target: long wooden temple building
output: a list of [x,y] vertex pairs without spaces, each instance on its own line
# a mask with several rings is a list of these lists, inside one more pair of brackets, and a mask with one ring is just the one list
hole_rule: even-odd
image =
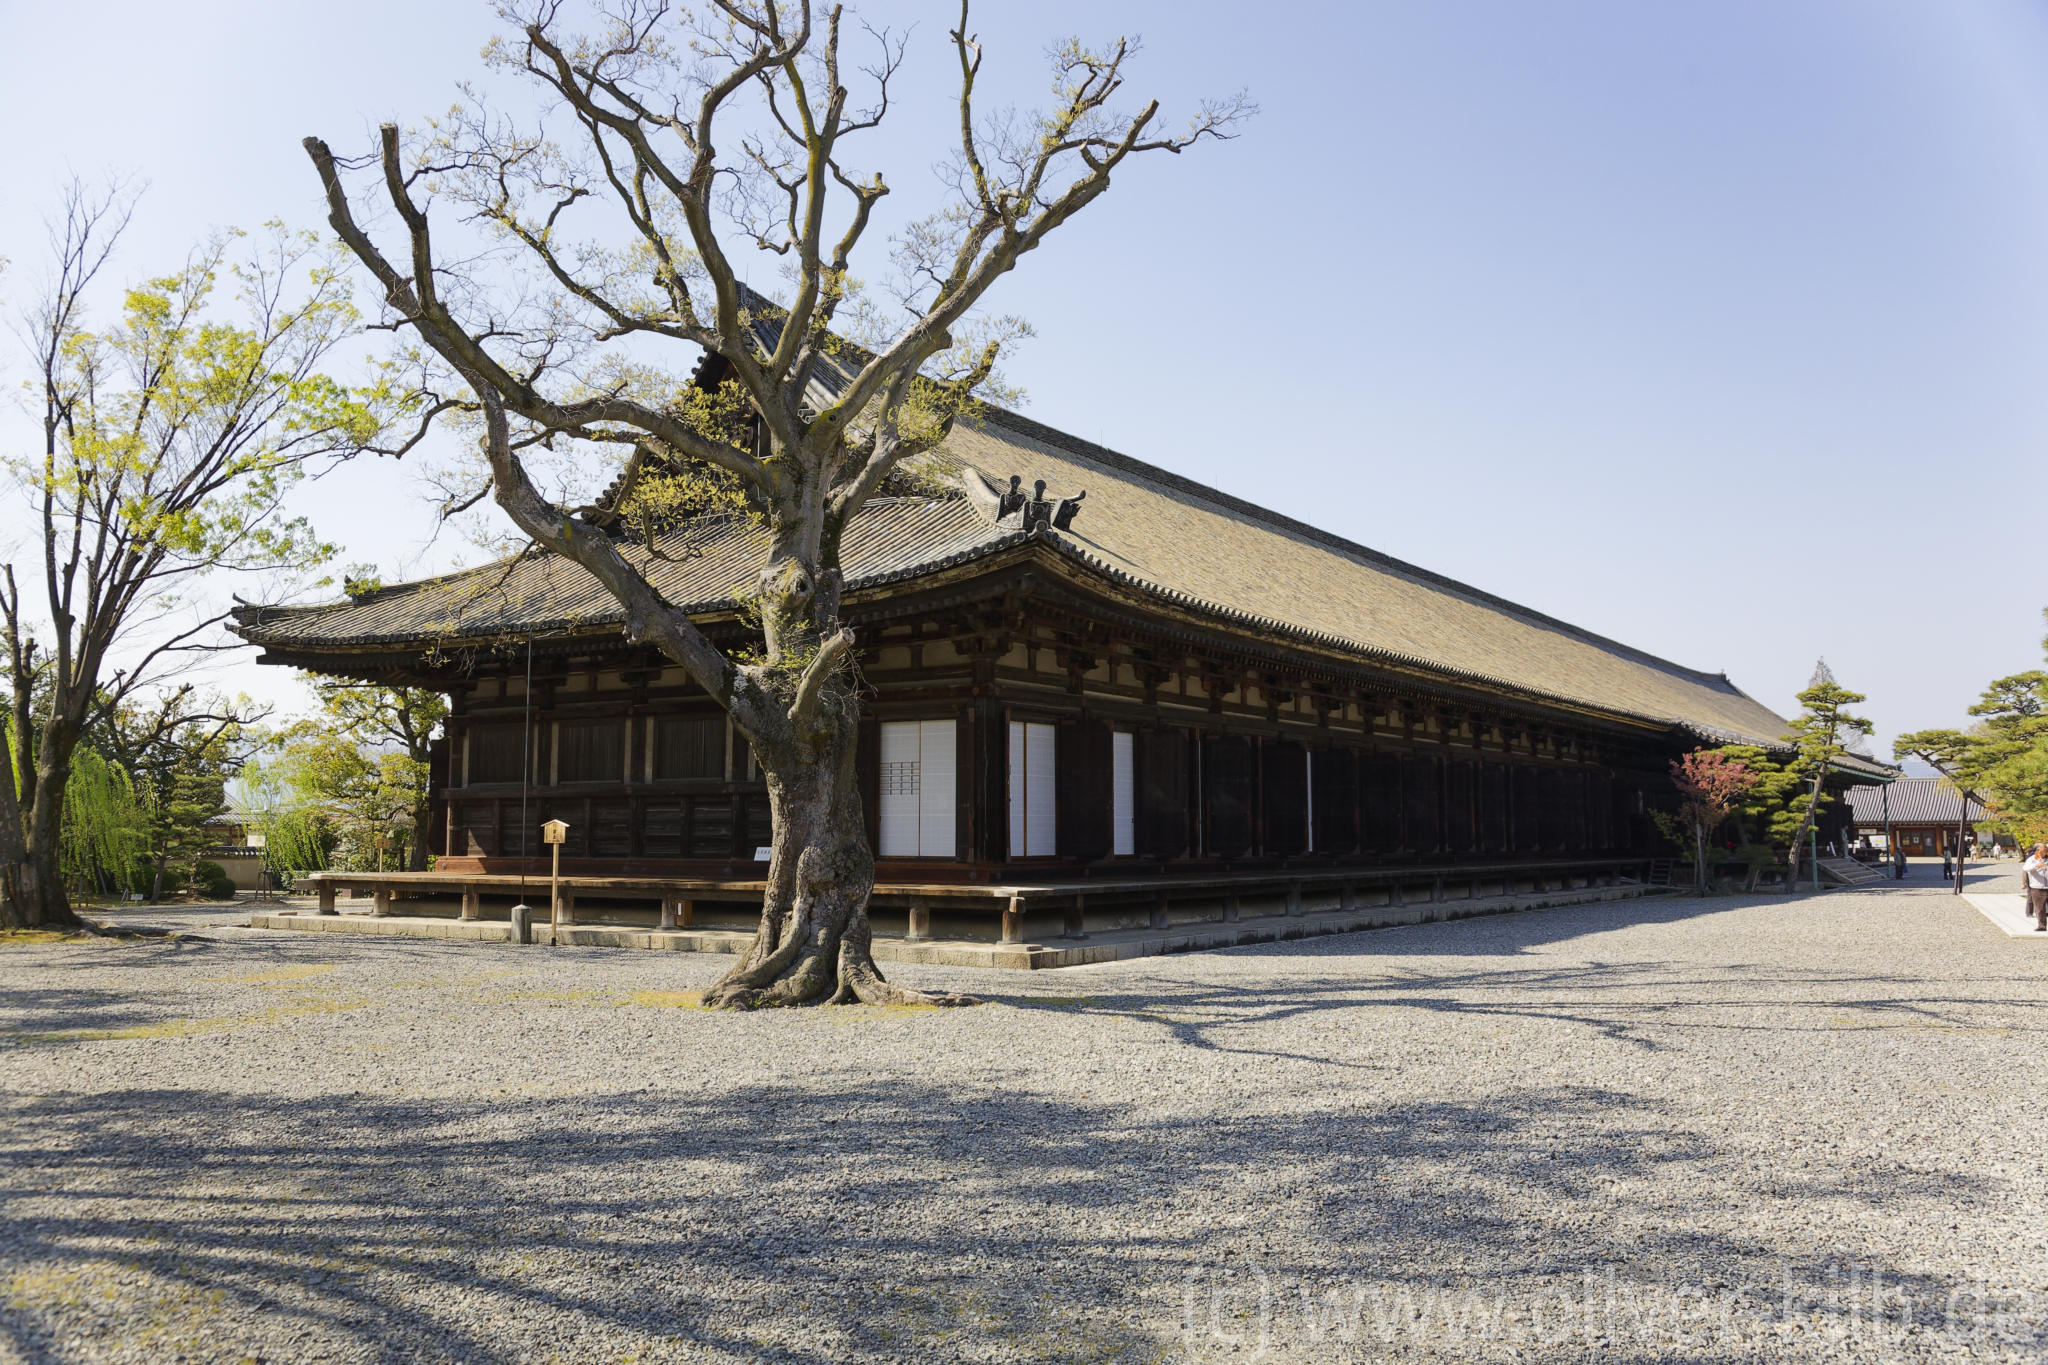
[[[959,491],[878,499],[858,516],[843,544],[847,605],[869,698],[863,748],[866,817],[878,857],[877,932],[929,933],[933,905],[955,935],[1079,935],[1105,926],[1166,921],[1170,900],[1235,917],[1235,888],[1350,899],[1458,882],[1475,897],[1520,887],[1611,883],[1661,853],[1650,810],[1671,800],[1666,766],[1688,747],[1731,741],[1783,748],[1787,723],[1721,675],[1676,665],[1008,412],[989,411],[945,445]],[[766,791],[722,712],[669,661],[622,638],[620,608],[580,567],[543,554],[366,592],[325,606],[241,608],[235,628],[273,664],[447,692],[453,711],[434,753],[434,877],[474,902],[502,876],[545,871],[540,822],[568,822],[563,871],[628,896],[673,891],[745,923],[768,834]],[[729,645],[743,638],[736,594],[758,572],[762,538],[744,518],[706,517],[679,528],[647,571],[663,593]],[[998,887],[1047,893],[992,900],[973,891]]]

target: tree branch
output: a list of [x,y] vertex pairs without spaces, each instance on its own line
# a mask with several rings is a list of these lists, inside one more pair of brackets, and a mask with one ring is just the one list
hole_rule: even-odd
[[823,688],[854,644],[854,638],[851,631],[843,629],[821,641],[817,652],[804,669],[787,713],[791,727],[799,733],[809,729],[816,714]]

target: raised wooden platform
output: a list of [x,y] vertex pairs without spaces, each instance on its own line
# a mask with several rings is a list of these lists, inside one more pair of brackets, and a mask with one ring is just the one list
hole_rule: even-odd
[[[932,912],[985,915],[1006,943],[1022,942],[1029,930],[1045,937],[1044,917],[1057,914],[1060,938],[1086,937],[1091,927],[1168,929],[1180,907],[1212,902],[1223,921],[1237,922],[1243,904],[1270,897],[1283,901],[1289,914],[1298,915],[1317,897],[1331,899],[1340,911],[1618,886],[1646,881],[1647,860],[1609,857],[1466,864],[1351,867],[1205,868],[1165,874],[989,884],[877,882],[870,901],[877,910],[905,912],[908,940],[930,938]],[[549,878],[439,871],[411,873],[317,872],[300,879],[300,889],[318,894],[321,914],[334,914],[341,892],[370,895],[375,915],[391,915],[400,900],[457,899],[462,920],[480,919],[485,896],[517,896],[539,906],[549,905]],[[692,928],[697,909],[705,904],[757,908],[767,884],[759,879],[594,876],[580,873],[559,878],[562,923],[578,923],[578,900],[657,902],[660,929]]]
[[[1377,928],[1631,898],[1652,890],[1633,880],[1481,895],[1443,896],[1418,901],[1387,893],[1375,905],[1360,904],[1357,893],[1333,906],[1315,907],[1301,887],[1277,899],[1282,912],[1242,914],[1247,886],[1270,891],[1260,878],[1234,883],[1171,882],[1171,891],[1183,906],[1221,903],[1221,912],[1190,919],[1154,918],[1145,927],[1100,929],[1067,939],[1032,940],[1007,935],[1017,922],[1005,908],[1002,939],[876,933],[873,952],[879,961],[1016,969],[1056,968]],[[514,934],[508,920],[427,915],[323,913],[303,910],[257,912],[251,919],[252,928],[510,943]],[[536,943],[738,954],[752,941],[752,930],[690,926],[567,923],[551,933],[543,914],[532,930]],[[1058,888],[945,888],[947,893],[981,892],[984,903],[1002,891],[1061,894]],[[538,903],[546,892],[528,885]],[[1092,883],[1084,895],[1109,889]]]

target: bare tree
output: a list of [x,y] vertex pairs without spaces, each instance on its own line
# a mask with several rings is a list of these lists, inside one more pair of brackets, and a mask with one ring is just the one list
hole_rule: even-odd
[[[243,253],[230,233],[203,244],[177,273],[129,289],[117,325],[98,332],[86,330],[85,297],[107,267],[128,220],[130,199],[117,189],[98,196],[73,183],[52,228],[53,277],[19,331],[35,362],[44,441],[39,457],[14,462],[9,472],[27,512],[34,566],[0,565],[0,632],[4,632],[8,721],[0,738],[0,914],[13,927],[76,925],[59,870],[59,835],[71,760],[89,725],[148,699],[174,673],[214,647],[219,617],[197,609],[194,585],[216,571],[284,572],[318,562],[328,551],[281,503],[309,460],[350,454],[380,436],[386,395],[353,393],[321,374],[320,364],[358,324],[346,281],[324,263],[311,239],[274,230]],[[230,321],[213,303],[223,284],[232,291],[241,316]],[[173,691],[159,708],[178,715],[186,699]],[[41,607],[22,589],[41,577]]]
[[[1011,324],[978,320],[976,305],[1022,257],[1099,196],[1131,158],[1226,136],[1252,109],[1243,97],[1203,105],[1184,130],[1161,132],[1157,102],[1117,114],[1132,43],[1055,48],[1053,101],[1046,113],[985,118],[975,102],[982,57],[963,2],[950,40],[960,75],[949,203],[894,236],[894,288],[906,311],[890,325],[850,273],[887,181],[847,162],[852,140],[882,123],[905,49],[902,39],[869,30],[877,56],[856,75],[842,55],[847,26],[840,6],[815,16],[809,0],[714,0],[694,11],[654,0],[616,0],[587,35],[568,31],[556,2],[504,9],[517,30],[491,52],[551,100],[567,137],[516,127],[475,103],[411,146],[388,124],[373,158],[344,164],[316,137],[305,144],[324,184],[333,227],[382,285],[392,315],[450,381],[431,401],[479,416],[493,497],[527,537],[585,568],[623,604],[628,638],[652,643],[730,711],[767,777],[774,833],[760,928],[753,946],[704,997],[713,1006],[926,1000],[884,981],[871,959],[867,903],[874,876],[854,773],[859,698],[847,664],[853,638],[840,617],[839,541],[849,521],[905,462],[934,449],[992,374]],[[658,503],[706,482],[727,490],[767,531],[757,602],[762,629],[759,657],[729,658],[652,587],[636,561],[591,518],[545,494],[530,462],[560,438],[621,454],[627,489]],[[540,283],[531,298],[488,280],[476,261],[440,246],[432,206],[437,192],[503,236]],[[387,251],[358,214],[342,177],[357,167],[374,172],[403,236]],[[769,307],[743,285],[727,240],[778,257],[789,279],[788,303]],[[592,206],[606,207],[623,247],[569,233]],[[702,350],[731,378],[710,394],[683,381]],[[846,82],[859,77],[871,93],[857,107]]]

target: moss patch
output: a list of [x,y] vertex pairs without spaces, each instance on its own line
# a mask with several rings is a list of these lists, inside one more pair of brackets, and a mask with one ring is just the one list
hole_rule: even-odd
[[628,998],[630,1003],[643,1006],[694,1009],[702,1009],[701,993],[652,990],[639,990],[631,993]]
[[248,974],[209,978],[217,982],[237,984],[264,984],[290,982],[331,973],[334,969],[333,964],[295,966]]
[[68,931],[33,929],[0,929],[0,947],[39,946],[86,938],[86,934],[76,931]]

